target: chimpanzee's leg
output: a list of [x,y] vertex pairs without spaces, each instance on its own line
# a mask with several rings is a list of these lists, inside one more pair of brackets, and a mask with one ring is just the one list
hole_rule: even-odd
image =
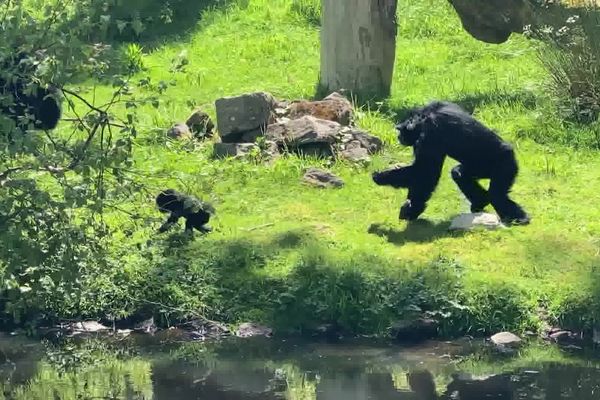
[[166,231],[172,227],[175,223],[177,223],[180,217],[177,215],[172,213],[164,224],[159,228],[159,232],[161,233]]
[[193,230],[194,228],[201,232],[205,234],[211,232],[212,228],[206,225],[210,219],[210,214],[202,210],[201,211],[187,216],[186,219],[186,230]]
[[521,206],[509,198],[509,193],[518,173],[518,165],[513,152],[511,151],[505,162],[501,164],[497,171],[492,174],[490,185],[489,193],[492,205],[502,221],[507,224],[516,224],[522,225],[530,223],[530,218]]
[[451,176],[459,188],[471,204],[471,212],[481,212],[490,202],[490,198],[489,194],[477,181],[478,177],[471,172],[468,168],[461,164],[454,167],[451,171]]

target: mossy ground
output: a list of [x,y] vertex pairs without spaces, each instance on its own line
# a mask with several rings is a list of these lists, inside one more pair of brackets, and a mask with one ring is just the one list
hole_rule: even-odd
[[[559,119],[542,85],[547,78],[536,57],[535,43],[517,35],[501,46],[479,43],[462,30],[459,19],[447,3],[433,0],[400,1],[397,57],[391,98],[381,103],[357,107],[358,125],[385,140],[386,150],[364,166],[289,156],[271,162],[219,160],[211,159],[212,143],[189,145],[173,144],[152,130],[186,119],[193,102],[214,116],[214,99],[254,91],[267,91],[282,99],[311,98],[315,92],[319,68],[319,32],[309,16],[305,18],[289,0],[250,0],[244,4],[206,10],[191,32],[153,47],[144,60],[153,81],[176,79],[177,85],[167,91],[162,107],[145,111],[137,153],[137,166],[149,189],[124,207],[141,218],[115,213],[106,219],[117,232],[113,249],[122,269],[99,278],[106,293],[90,295],[90,300],[111,309],[134,311],[147,301],[155,312],[196,308],[212,317],[234,322],[246,319],[261,320],[281,328],[303,328],[323,322],[335,322],[350,330],[369,333],[382,332],[393,320],[426,310],[438,313],[449,333],[536,328],[540,304],[551,316],[583,327],[594,320],[600,227],[599,195],[596,183],[600,177],[600,156],[594,150],[600,143],[594,127],[573,125]],[[441,182],[420,222],[411,226],[397,220],[398,210],[407,193],[373,185],[370,172],[398,162],[410,162],[412,152],[396,143],[393,125],[404,109],[436,98],[460,102],[516,146],[521,171],[512,195],[534,218],[529,226],[489,232],[450,234],[446,230],[452,217],[469,209],[448,173],[454,162],[447,160]],[[151,239],[162,217],[154,207],[153,194],[170,186],[212,200],[218,211],[213,233],[189,243],[175,233]],[[347,183],[339,190],[311,189],[300,182],[304,170],[308,166],[327,166]],[[190,64],[185,72],[169,73],[172,58],[187,49]],[[155,219],[151,225],[142,223],[145,218]],[[97,97],[110,89],[98,88]]]

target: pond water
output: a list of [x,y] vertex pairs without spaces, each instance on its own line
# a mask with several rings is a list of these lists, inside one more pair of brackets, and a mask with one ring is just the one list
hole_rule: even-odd
[[530,345],[512,354],[502,354],[482,346],[481,341],[437,342],[408,347],[390,343],[363,340],[332,343],[269,339],[235,339],[212,343],[180,343],[152,338],[130,338],[122,340],[83,340],[52,345],[15,338],[3,337],[0,341],[0,399],[55,400],[98,399],[175,400],[259,400],[281,399],[298,400],[423,400],[460,399],[464,400],[513,399],[585,400],[600,399],[600,365],[593,354],[571,353],[553,346],[540,344]]

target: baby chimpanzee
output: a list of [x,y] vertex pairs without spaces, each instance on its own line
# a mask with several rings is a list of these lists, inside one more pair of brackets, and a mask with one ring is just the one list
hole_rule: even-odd
[[158,194],[156,198],[156,203],[160,211],[164,213],[171,213],[166,222],[159,228],[159,232],[164,232],[171,228],[173,224],[177,223],[180,218],[185,218],[186,222],[185,227],[185,232],[192,234],[194,228],[203,233],[207,233],[213,230],[207,225],[211,215],[215,214],[215,209],[208,203],[202,201],[194,197],[178,192],[173,189],[167,189]]

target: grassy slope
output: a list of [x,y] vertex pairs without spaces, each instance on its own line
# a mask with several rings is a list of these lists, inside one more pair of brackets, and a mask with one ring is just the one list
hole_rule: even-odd
[[[593,205],[598,197],[594,182],[600,175],[600,156],[541,143],[567,140],[560,121],[551,117],[540,85],[545,77],[536,60],[532,44],[519,36],[502,45],[485,45],[463,33],[458,19],[446,3],[432,0],[406,0],[400,3],[400,28],[393,93],[385,113],[361,109],[359,124],[385,140],[389,148],[366,167],[337,164],[330,167],[347,182],[341,190],[322,191],[305,187],[300,182],[303,168],[324,162],[283,157],[270,165],[210,160],[210,143],[195,150],[166,145],[161,137],[139,146],[138,161],[152,190],[173,186],[212,198],[218,207],[217,232],[170,253],[185,265],[152,265],[130,251],[124,261],[129,279],[139,281],[151,274],[171,268],[173,290],[158,300],[176,306],[203,291],[202,303],[213,313],[234,319],[259,318],[278,324],[336,321],[366,331],[379,329],[406,311],[402,308],[414,303],[438,309],[447,297],[471,305],[470,311],[458,310],[451,317],[451,330],[517,328],[532,325],[538,300],[542,300],[558,315],[573,309],[571,300],[593,296],[592,268],[597,263],[600,211]],[[513,195],[534,217],[530,227],[452,236],[446,233],[447,221],[468,208],[450,178],[451,159],[446,164],[443,178],[424,216],[432,223],[409,228],[397,219],[397,211],[406,193],[373,186],[369,172],[394,162],[411,160],[410,152],[394,143],[393,112],[435,98],[466,101],[474,106],[476,115],[516,144],[522,170]],[[168,71],[172,57],[187,48],[191,62],[187,74],[177,74],[178,86],[167,93],[168,102],[158,111],[148,109],[145,125],[164,127],[185,118],[189,111],[186,101],[193,100],[214,115],[214,99],[262,89],[282,98],[312,97],[318,74],[318,31],[290,12],[290,1],[250,0],[248,7],[208,13],[190,38],[160,47],[145,59],[154,80],[172,78]],[[208,279],[214,292],[185,285],[181,277],[200,273]],[[153,228],[138,230],[133,237],[120,243],[126,250],[134,242],[144,243]],[[149,194],[141,214],[158,218]],[[133,222],[115,218],[114,222],[125,228]],[[457,290],[445,286],[458,280]],[[587,299],[575,301],[586,306]]]

